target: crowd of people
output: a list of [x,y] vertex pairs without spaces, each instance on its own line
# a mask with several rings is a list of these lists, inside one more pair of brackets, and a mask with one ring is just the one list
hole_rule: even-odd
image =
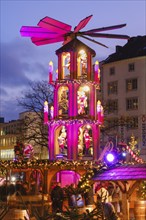
[[[52,212],[54,213],[58,213],[56,212],[62,213],[65,200],[69,203],[65,204],[70,208],[74,208],[79,207],[77,208],[87,207],[91,205],[93,205],[93,206],[98,202],[103,205],[104,214],[107,220],[109,219],[116,220],[118,219],[117,214],[118,212],[122,212],[122,204],[121,199],[120,190],[118,186],[112,183],[108,183],[108,184],[104,182],[96,183],[96,185],[93,190],[92,186],[87,192],[86,192],[82,194],[80,193],[77,194],[75,189],[76,189],[74,184],[69,185],[71,186],[66,187],[67,191],[63,188],[62,188],[60,183],[56,182],[53,186],[50,193],[50,196],[52,204]],[[4,181],[2,185],[0,187],[0,201],[5,202],[7,202],[9,197],[15,194],[15,196],[32,195],[36,194],[35,189],[36,183],[35,181],[30,184],[26,182],[17,181],[15,185],[13,184],[9,184]]]
[[85,193],[81,194],[75,194],[74,191],[75,186],[76,185],[72,184],[68,186],[68,190],[65,192],[63,188],[62,189],[60,183],[56,183],[53,187],[50,194],[52,203],[52,212],[60,212],[60,214],[63,210],[63,204],[66,197],[67,197],[68,203],[68,207],[72,208],[75,207],[79,207],[77,208],[83,207],[87,207],[91,205],[94,205],[97,201],[101,204],[103,205],[104,214],[107,220],[110,219],[115,220],[119,219],[117,213],[121,211],[122,211],[122,207],[120,203],[120,196],[119,198],[115,200],[115,195],[118,196],[115,194],[119,193],[119,187],[110,183],[107,184],[102,182],[96,185],[95,192],[93,192],[93,188],[91,186],[90,190]]
[[37,190],[35,189],[37,189],[36,185],[36,181],[33,181],[33,179],[30,183],[21,181],[22,180],[17,180],[15,184],[6,182],[7,181],[3,181],[3,182],[0,186],[0,201],[5,202],[7,202],[10,198],[12,196],[22,196],[31,195],[35,195]]

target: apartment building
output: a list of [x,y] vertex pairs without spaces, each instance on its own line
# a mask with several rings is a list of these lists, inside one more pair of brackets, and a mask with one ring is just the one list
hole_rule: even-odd
[[114,142],[124,142],[128,144],[132,135],[134,135],[135,139],[137,142],[137,146],[140,151],[140,156],[146,161],[146,36],[138,36],[130,38],[126,44],[122,47],[118,46],[116,48],[116,52],[108,57],[102,64],[101,70],[102,84],[102,98],[105,108],[105,124],[109,127],[103,135],[103,141],[107,140],[107,138],[113,137],[117,140]]

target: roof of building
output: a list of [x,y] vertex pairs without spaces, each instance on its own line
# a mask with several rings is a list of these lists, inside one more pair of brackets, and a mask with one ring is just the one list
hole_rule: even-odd
[[103,61],[104,64],[121,60],[126,59],[142,56],[146,56],[146,35],[143,36],[131,37],[128,41],[123,47],[121,46],[116,46],[116,52],[110,55],[109,56],[108,58]]
[[56,49],[56,54],[58,54],[64,52],[77,51],[81,49],[87,50],[90,51],[93,56],[94,56],[96,55],[95,51],[82,42],[76,38],[74,39],[68,43],[61,47],[57,50]]
[[111,168],[98,174],[98,173],[94,175],[93,180],[96,181],[108,181],[131,180],[146,180],[146,163],[142,163],[144,164],[125,164],[117,166],[118,167]]

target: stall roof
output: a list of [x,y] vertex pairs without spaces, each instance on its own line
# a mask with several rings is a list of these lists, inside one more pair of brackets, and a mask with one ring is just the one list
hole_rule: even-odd
[[144,164],[126,164],[122,165],[112,168],[109,169],[98,174],[98,173],[94,175],[93,180],[96,181],[102,181],[106,180],[110,181],[127,180],[146,180],[146,163],[142,163]]

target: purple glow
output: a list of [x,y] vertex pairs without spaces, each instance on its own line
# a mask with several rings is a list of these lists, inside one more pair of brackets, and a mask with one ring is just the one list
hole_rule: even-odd
[[20,32],[21,36],[30,37],[35,37],[40,38],[38,37],[43,38],[51,38],[55,37],[54,38],[58,36],[58,33],[53,32],[48,30],[44,28],[29,26],[22,26]]
[[67,185],[73,184],[77,185],[80,178],[80,175],[74,171],[68,170],[64,170],[62,171],[61,171],[57,173],[57,181],[60,182],[61,182],[61,187],[65,187]]
[[109,162],[113,162],[114,160],[115,159],[113,154],[112,153],[108,153],[110,154],[107,154],[106,158],[108,161]]

